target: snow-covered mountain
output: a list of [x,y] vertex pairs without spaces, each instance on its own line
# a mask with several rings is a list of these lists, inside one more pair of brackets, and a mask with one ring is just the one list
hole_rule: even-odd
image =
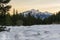
[[52,15],[52,13],[46,12],[41,12],[38,10],[33,9],[23,12],[25,17],[26,15],[30,14],[29,13],[33,16],[37,18],[38,17],[42,18],[43,19],[48,17]]

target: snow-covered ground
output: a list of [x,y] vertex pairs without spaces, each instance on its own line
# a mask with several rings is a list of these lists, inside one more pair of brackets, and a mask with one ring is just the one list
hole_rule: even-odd
[[11,32],[0,32],[0,40],[60,40],[60,25],[58,25],[52,24],[54,25],[39,25],[27,26],[23,26],[18,27],[16,26],[14,27],[10,26],[12,27],[8,27],[6,28],[11,28],[10,31]]

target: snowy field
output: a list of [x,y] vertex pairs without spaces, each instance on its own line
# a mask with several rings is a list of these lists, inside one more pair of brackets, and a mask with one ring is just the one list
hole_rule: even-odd
[[0,32],[0,40],[60,40],[60,25],[56,25],[55,24],[51,25],[38,25],[28,26],[24,26],[16,27],[18,26],[12,27],[8,27],[6,28],[11,28],[10,31],[11,32],[5,32],[7,31],[3,32]]

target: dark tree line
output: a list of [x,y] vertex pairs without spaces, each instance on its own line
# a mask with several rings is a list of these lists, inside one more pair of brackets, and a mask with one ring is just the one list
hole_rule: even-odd
[[51,16],[45,19],[44,20],[44,24],[60,24],[60,11],[58,12],[55,14],[54,14]]
[[6,25],[7,26],[11,26],[9,25],[14,26],[26,25],[25,26],[29,25],[33,25],[38,24],[36,25],[41,24],[42,24],[42,22],[41,18],[35,18],[35,17],[30,14],[32,13],[27,13],[29,14],[25,17],[23,13],[18,14],[18,12],[16,12],[12,15],[6,14],[6,23],[5,21]]
[[[10,13],[5,14],[5,16],[2,15],[4,14],[0,14],[0,25],[11,26],[17,26],[24,25],[25,26],[30,25],[34,25],[47,24],[60,24],[60,12],[56,13],[56,15],[54,14],[47,18],[46,17],[43,21],[40,17],[37,18],[31,15],[31,13],[28,13],[27,17],[26,15],[25,17],[23,13],[21,13],[19,14],[17,10],[15,11],[13,11],[13,15],[10,15]],[[2,18],[2,16],[3,16],[3,17]]]
[[10,5],[6,5],[11,1],[9,0],[0,0],[0,25],[3,26],[15,26],[26,25],[24,26],[30,25],[34,25],[47,24],[60,24],[60,12],[56,13],[56,15],[54,14],[49,17],[44,19],[43,21],[40,17],[36,18],[30,14],[32,13],[30,11],[26,17],[25,17],[23,13],[18,13],[18,11],[14,9],[13,10],[13,15],[10,15],[9,10],[11,7]]

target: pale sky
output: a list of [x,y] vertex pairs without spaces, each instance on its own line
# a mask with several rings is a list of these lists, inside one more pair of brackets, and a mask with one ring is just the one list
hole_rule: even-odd
[[56,12],[60,11],[60,0],[11,0],[9,4],[13,6],[11,7],[16,9],[20,12],[26,11],[32,9],[38,9],[38,10],[43,12],[46,11],[53,13]]

